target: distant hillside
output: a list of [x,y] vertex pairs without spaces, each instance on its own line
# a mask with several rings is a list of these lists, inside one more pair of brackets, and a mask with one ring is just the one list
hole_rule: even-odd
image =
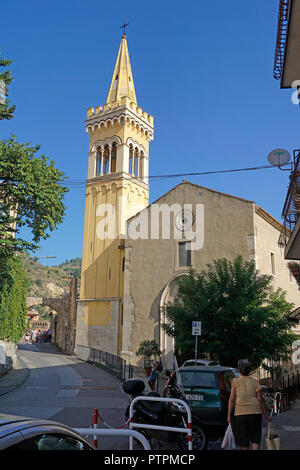
[[[58,266],[45,266],[40,263],[38,257],[31,257],[26,254],[22,255],[25,270],[31,280],[31,284],[29,292],[29,296],[36,297],[58,297],[68,292],[71,279],[74,276],[78,278],[78,288],[80,285],[81,261],[79,257],[71,260],[67,260]],[[48,314],[49,308],[40,306],[36,306],[35,309],[39,311],[41,318],[47,318]]]
[[80,278],[81,272],[81,259],[79,256],[78,258],[67,260],[58,266],[61,268],[66,272],[67,272],[72,276],[74,276]]

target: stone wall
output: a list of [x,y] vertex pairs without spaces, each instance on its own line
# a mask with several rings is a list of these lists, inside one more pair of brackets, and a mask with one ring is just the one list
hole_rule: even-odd
[[71,279],[69,293],[57,299],[43,299],[43,303],[50,306],[55,310],[51,316],[52,343],[57,345],[62,351],[69,354],[73,354],[75,344],[76,322],[76,307],[77,285],[78,281],[75,277]]
[[0,341],[0,376],[5,374],[10,370],[15,367],[17,359],[17,352],[18,348],[16,344],[15,343]]

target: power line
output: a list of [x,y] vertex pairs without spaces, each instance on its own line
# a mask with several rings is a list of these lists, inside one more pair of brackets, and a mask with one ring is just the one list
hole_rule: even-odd
[[[182,177],[191,176],[200,176],[218,174],[230,173],[248,171],[254,171],[266,169],[275,168],[273,165],[263,165],[265,166],[260,166],[243,168],[223,170],[219,170],[200,172],[181,173],[175,174],[153,175],[149,175],[148,178],[149,180],[160,181],[166,179]],[[65,186],[73,188],[82,188],[86,186],[87,180],[71,180],[62,182]],[[288,163],[281,166],[288,166]],[[137,179],[135,176],[131,178]]]

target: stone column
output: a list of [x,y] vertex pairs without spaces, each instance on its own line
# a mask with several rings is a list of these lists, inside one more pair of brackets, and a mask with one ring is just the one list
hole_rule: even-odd
[[138,178],[140,174],[140,153],[138,150],[136,155],[137,161],[137,174],[135,176]]
[[104,153],[103,149],[100,149],[100,176],[103,176],[103,167]]
[[109,159],[108,170],[107,174],[110,174],[111,172],[111,158],[112,146],[109,146]]
[[88,179],[94,178],[96,175],[96,160],[97,152],[95,151],[91,151],[93,152],[89,152],[88,170]]
[[149,168],[149,160],[147,156],[145,155],[143,155],[141,162],[141,170],[144,183],[148,184]]
[[131,175],[134,176],[135,166],[135,151],[133,151],[132,156],[132,170]]
[[124,172],[129,173],[129,147],[125,144],[120,144],[117,146],[116,167],[116,172]]

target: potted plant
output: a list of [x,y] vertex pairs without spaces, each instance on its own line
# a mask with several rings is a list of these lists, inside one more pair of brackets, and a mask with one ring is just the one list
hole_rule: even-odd
[[145,340],[140,343],[139,348],[136,353],[137,356],[141,356],[143,357],[144,365],[145,372],[147,377],[149,377],[151,372],[151,369],[150,358],[152,354],[152,348],[155,347],[158,349],[158,345],[156,341],[154,340]]

